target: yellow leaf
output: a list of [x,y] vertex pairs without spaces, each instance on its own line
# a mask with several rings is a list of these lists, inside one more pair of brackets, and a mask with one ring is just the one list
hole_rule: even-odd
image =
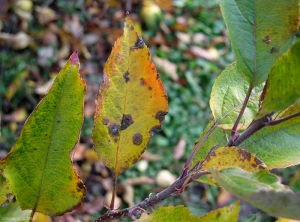
[[[239,168],[252,172],[257,172],[264,169],[267,169],[267,166],[259,159],[252,154],[248,152],[241,148],[231,147],[222,147],[220,148],[219,148],[210,155],[203,163],[201,170],[205,170],[217,167],[219,171],[220,170],[228,168]],[[218,185],[217,184],[213,178],[209,175],[207,175],[205,179],[205,176],[199,179],[199,181],[208,183],[207,178],[216,185]]]
[[123,35],[115,42],[114,47],[108,60],[104,68],[104,80],[101,85],[96,103],[95,118],[93,134],[94,147],[101,161],[109,168],[113,171],[116,177],[137,162],[148,145],[154,131],[160,128],[168,109],[168,100],[161,81],[154,65],[151,60],[149,50],[137,33],[129,16],[127,16],[125,22]]
[[199,218],[201,222],[211,222],[209,221],[218,222],[233,222],[237,221],[239,212],[240,205],[240,201],[238,199],[237,201],[230,205],[210,212]]

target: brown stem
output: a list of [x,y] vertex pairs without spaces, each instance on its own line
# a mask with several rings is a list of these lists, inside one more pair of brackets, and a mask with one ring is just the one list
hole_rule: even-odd
[[296,113],[285,117],[277,120],[273,120],[268,122],[267,124],[266,122],[266,125],[271,126],[273,126],[281,123],[290,119],[300,116],[300,112],[298,113]]
[[112,197],[110,205],[110,210],[114,210],[114,204],[116,191],[117,179],[116,175],[114,175],[113,184]]
[[199,171],[201,172],[194,174],[191,178],[190,176],[192,172],[191,172],[183,178],[179,179],[178,179],[171,185],[170,186],[159,193],[156,194],[156,195],[146,199],[140,203],[132,207],[121,210],[111,210],[94,221],[96,222],[109,221],[125,217],[130,217],[135,220],[137,216],[138,218],[144,210],[150,209],[156,205],[158,203],[171,196],[176,195],[178,194],[177,189],[178,187],[182,187],[184,183],[188,184],[195,180],[196,180],[202,176],[211,173],[208,171]]
[[188,171],[190,167],[190,165],[193,159],[201,146],[205,141],[208,137],[213,131],[217,126],[219,122],[220,121],[218,121],[213,124],[213,125],[209,130],[202,138],[197,144],[195,148],[192,152],[185,164],[182,172],[180,177],[178,178],[182,178],[185,177],[188,173]]
[[252,85],[250,85],[247,92],[246,96],[241,109],[234,125],[231,131],[231,137],[229,141],[228,146],[233,146],[234,141],[239,135],[237,131],[237,128],[240,121],[243,115],[248,102],[253,88]]
[[246,130],[242,133],[231,143],[231,141],[228,142],[227,147],[229,143],[232,145],[230,146],[237,146],[243,142],[251,136],[256,132],[266,126],[267,126],[268,122],[270,122],[270,117],[271,117],[273,113],[272,113],[252,122]]
[[33,221],[33,217],[35,213],[35,209],[34,211],[33,209],[30,215],[30,219],[29,222],[32,222]]

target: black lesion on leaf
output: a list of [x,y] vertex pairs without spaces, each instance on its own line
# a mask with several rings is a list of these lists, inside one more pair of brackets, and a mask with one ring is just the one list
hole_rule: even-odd
[[272,40],[268,35],[264,37],[263,42],[267,43],[268,45]]
[[154,126],[151,128],[149,132],[152,134],[160,130],[161,128],[161,126],[157,125],[155,126]]
[[130,30],[134,30],[134,26],[132,26],[131,25]]
[[103,118],[102,122],[104,125],[108,125],[109,123],[109,119],[107,118]]
[[121,130],[123,130],[127,129],[130,125],[134,123],[134,122],[131,115],[127,114],[125,114],[127,115],[123,114],[121,125]]
[[156,76],[156,80],[160,79],[160,76],[158,72],[157,72]]
[[140,39],[139,37],[135,43],[135,45],[131,47],[131,50],[143,48],[145,45],[145,44],[142,38],[140,36]]
[[123,76],[125,80],[126,83],[130,81],[129,74],[129,73],[127,70]]
[[277,47],[275,46],[271,48],[270,52],[271,54],[278,53],[280,51],[280,47]]
[[156,115],[155,116],[156,120],[157,119],[162,123],[164,119],[166,114],[168,113],[164,111],[158,111]]
[[140,145],[142,143],[143,139],[143,138],[142,134],[138,133],[137,133],[133,136],[132,140],[134,145]]
[[145,80],[142,78],[140,80],[140,84],[141,86],[145,86],[146,84]]
[[108,125],[109,133],[112,137],[120,136],[119,135],[120,125],[115,123],[112,123]]
[[152,87],[150,86],[148,86],[148,90],[152,90]]
[[79,182],[77,184],[77,191],[79,192],[83,192],[81,191],[85,192],[86,188],[83,183]]

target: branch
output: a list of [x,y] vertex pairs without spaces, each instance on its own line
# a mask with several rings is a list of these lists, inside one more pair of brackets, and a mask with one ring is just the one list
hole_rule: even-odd
[[253,88],[252,85],[250,85],[247,92],[246,96],[241,109],[234,125],[231,131],[231,137],[228,143],[228,146],[232,146],[234,145],[233,143],[235,139],[239,136],[237,130],[238,125],[243,115],[249,99]]
[[277,120],[270,121],[266,124],[269,126],[273,126],[281,123],[290,119],[300,116],[300,112],[293,114]]
[[251,136],[256,132],[264,127],[268,126],[272,126],[277,125],[283,122],[299,116],[300,116],[300,112],[293,114],[277,120],[271,120],[271,118],[274,113],[273,112],[251,123],[247,129],[242,133],[231,143],[230,142],[232,141],[229,141],[227,145],[228,147],[230,143],[230,146],[237,146],[239,145]]
[[[268,125],[265,123],[269,122],[270,118],[269,116],[265,116],[255,121],[242,133],[233,141],[229,141],[227,145],[227,146],[237,146],[243,142],[251,136],[256,132],[266,126]],[[230,142],[230,145],[229,144]]]
[[[110,221],[115,219],[127,217],[131,217],[134,220],[142,214],[142,212],[152,208],[153,207],[157,204],[165,199],[178,194],[178,189],[176,188],[179,188],[183,186],[183,184],[188,184],[204,175],[209,174],[210,174],[210,172],[206,170],[207,171],[201,171],[197,173],[191,171],[190,173],[183,178],[179,178],[171,185],[162,191],[156,194],[156,195],[146,199],[140,203],[132,207],[123,209],[124,210],[110,210],[105,214],[96,219],[95,222]],[[189,176],[193,173],[195,173],[191,176]]]
[[180,177],[178,178],[182,178],[185,177],[188,173],[188,171],[190,167],[190,165],[193,159],[201,146],[205,141],[208,137],[213,131],[217,126],[219,122],[218,120],[217,122],[215,122],[212,126],[197,144],[197,145],[193,151],[192,152],[185,164],[182,172]]

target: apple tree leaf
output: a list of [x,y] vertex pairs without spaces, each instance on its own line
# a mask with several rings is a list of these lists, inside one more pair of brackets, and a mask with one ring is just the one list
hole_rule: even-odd
[[26,121],[18,138],[8,155],[0,161],[0,168],[1,172],[10,183],[14,194],[22,210],[28,209],[48,215],[61,215],[77,206],[84,197],[86,188],[73,167],[70,158],[70,153],[76,144],[78,140],[83,120],[83,105],[86,86],[84,80],[80,76],[78,71],[79,67],[79,61],[77,53],[75,51],[57,76],[51,88]]

